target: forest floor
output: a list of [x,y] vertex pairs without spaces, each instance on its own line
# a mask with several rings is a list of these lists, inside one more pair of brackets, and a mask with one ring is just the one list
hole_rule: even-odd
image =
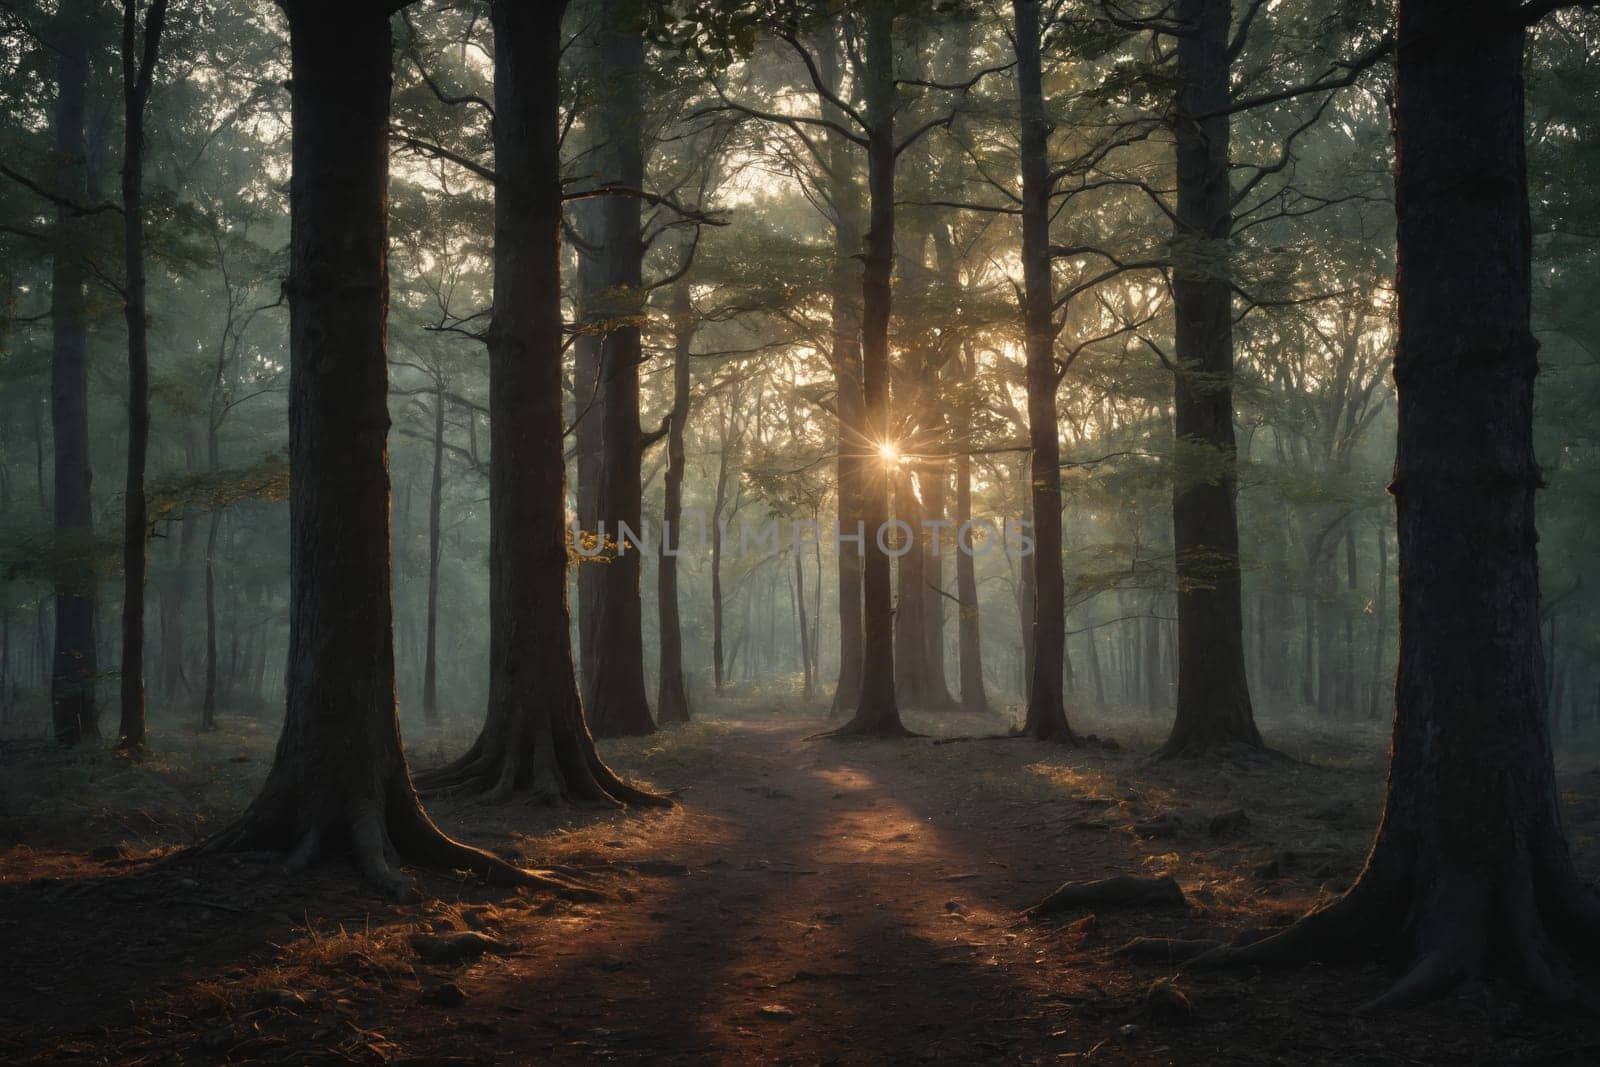
[[[1133,937],[1228,938],[1250,926],[1281,924],[1342,888],[1358,872],[1381,802],[1385,738],[1374,726],[1264,724],[1269,740],[1296,758],[1151,765],[1159,723],[1123,717],[1079,724],[1119,740],[1122,750],[1066,749],[1014,740],[965,743],[812,741],[820,711],[726,711],[648,739],[604,744],[606,758],[635,779],[678,792],[672,811],[556,812],[516,804],[435,803],[429,809],[448,831],[530,865],[557,866],[589,879],[608,899],[577,905],[419,871],[423,904],[384,904],[338,864],[289,877],[277,857],[252,855],[152,864],[240,810],[271,760],[274,724],[231,718],[213,735],[158,728],[153,752],[137,764],[106,750],[62,756],[43,742],[0,742],[0,1062],[549,1063],[1593,1063],[1600,1059],[1600,1020],[1551,1012],[1500,985],[1478,986],[1424,1009],[1365,1018],[1350,1013],[1392,978],[1381,966],[1211,973],[1116,952]],[[1021,912],[1063,881],[1125,874],[1174,876],[1187,906],[1108,908],[1031,922]],[[1600,873],[1600,765],[1588,757],[1563,761],[1566,828],[1586,879]],[[414,935],[482,932],[489,951],[448,963],[413,945]],[[472,729],[466,722],[411,741],[412,764],[427,766],[455,751]],[[994,733],[1006,719],[909,715],[916,729],[945,736]]]

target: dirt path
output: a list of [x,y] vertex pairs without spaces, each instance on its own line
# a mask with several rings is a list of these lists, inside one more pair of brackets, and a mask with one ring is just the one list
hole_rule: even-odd
[[[984,848],[997,831],[987,810],[967,808],[904,767],[891,746],[804,742],[807,727],[739,724],[728,739],[727,758],[683,794],[683,809],[626,843],[626,855],[651,873],[624,907],[603,908],[603,917],[572,916],[530,939],[530,958],[493,976],[472,999],[488,1011],[530,1009],[507,1029],[513,1045],[565,1048],[574,1059],[653,1052],[659,1062],[820,1062],[879,1058],[950,1061],[1030,1045],[1043,1059],[1074,1044],[1054,1021],[1071,991],[1050,988],[1037,959],[1039,931],[1018,920],[1018,908],[1038,898],[1060,873],[1060,862]],[[1082,869],[1102,869],[1107,861],[1105,842],[1085,835]],[[566,854],[570,862],[602,858],[580,847]]]
[[[1360,754],[1320,768],[1296,764],[1147,766],[1135,755],[1003,741],[953,745],[805,741],[818,723],[771,715],[709,722],[606,748],[624,772],[683,792],[672,812],[553,813],[519,805],[439,804],[432,809],[448,830],[532,864],[560,866],[592,881],[609,899],[580,905],[502,892],[440,874],[420,875],[424,904],[381,905],[337,866],[286,878],[276,857],[241,857],[154,868],[124,846],[92,848],[82,825],[71,848],[0,848],[0,928],[11,969],[0,982],[0,1061],[145,1063],[1024,1063],[1593,1062],[1600,1054],[1600,1020],[1551,1015],[1493,986],[1405,1015],[1355,1021],[1348,1012],[1387,981],[1379,967],[1188,975],[1165,961],[1129,962],[1114,951],[1134,936],[1229,938],[1245,926],[1282,922],[1344,885],[1358,870],[1382,782],[1372,757]],[[1182,883],[1189,907],[1111,909],[1032,924],[1019,913],[1063,880],[1126,874],[1172,874]],[[1565,783],[1578,862],[1593,876],[1600,776],[1589,772]],[[413,936],[467,931],[496,938],[500,950],[455,963],[419,959]],[[247,795],[265,752],[197,766],[197,777],[245,766],[237,787]],[[1243,809],[1246,820],[1214,835],[1213,815]]]

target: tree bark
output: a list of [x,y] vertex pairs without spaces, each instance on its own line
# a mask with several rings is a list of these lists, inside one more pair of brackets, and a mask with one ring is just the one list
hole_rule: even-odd
[[488,339],[490,371],[490,693],[485,723],[475,744],[454,764],[417,778],[427,793],[485,793],[496,801],[524,791],[541,803],[666,802],[625,785],[599,758],[585,720],[574,669],[567,595],[567,543],[561,376],[563,323],[560,296],[559,52],[561,4],[540,7],[502,1],[491,8],[495,37],[495,289]]
[[689,412],[691,377],[691,349],[695,331],[689,283],[685,279],[674,287],[669,308],[674,336],[673,399],[667,438],[668,464],[664,479],[663,521],[658,560],[658,602],[660,641],[660,659],[657,712],[661,724],[689,722],[690,716],[684,674],[676,551],[681,543],[682,493],[686,462],[684,436]]
[[1382,683],[1387,626],[1387,594],[1389,559],[1386,525],[1381,521],[1377,525],[1377,546],[1378,568],[1375,602],[1376,628],[1372,666],[1373,689],[1368,718],[1374,721],[1378,720],[1382,697],[1385,687]]
[[[851,143],[831,132],[827,137],[830,200],[834,209],[834,249],[830,299],[831,344],[830,358],[836,385],[837,530],[852,535],[860,518],[860,497],[864,458],[873,452],[862,429],[863,411],[860,288],[854,267],[862,249],[862,228],[855,154]],[[837,551],[840,667],[832,702],[832,714],[841,714],[859,704],[863,653],[862,580],[863,555],[841,543]],[[838,40],[830,27],[814,51],[823,82],[835,93],[840,89]],[[842,125],[848,118],[825,97],[820,103],[821,114]]]
[[[394,866],[402,860],[469,870],[497,880],[574,891],[559,880],[520,870],[487,853],[451,840],[432,823],[417,798],[402,750],[396,706],[390,571],[387,376],[385,325],[387,306],[386,229],[392,4],[371,2],[330,5],[311,0],[291,0],[285,5],[290,29],[292,126],[290,297],[290,626],[285,719],[272,770],[243,818],[202,846],[211,849],[289,849],[293,867],[335,851],[349,852],[368,880],[390,895],[409,898],[413,889]],[[544,38],[559,38],[554,23],[535,21]],[[553,45],[537,62],[553,74]],[[559,16],[559,5],[543,5],[530,11]],[[559,383],[552,379],[547,390],[559,405]],[[554,214],[542,216],[554,239]]]
[[1399,400],[1399,436],[1393,485],[1399,528],[1400,650],[1389,783],[1383,819],[1363,873],[1344,897],[1277,935],[1250,947],[1223,950],[1212,962],[1291,960],[1364,956],[1397,946],[1412,966],[1375,1005],[1397,1005],[1427,998],[1495,967],[1517,974],[1547,997],[1570,1002],[1580,995],[1560,947],[1592,958],[1600,947],[1600,903],[1574,872],[1559,817],[1539,632],[1535,494],[1540,482],[1532,434],[1537,345],[1530,328],[1531,280],[1522,76],[1523,34],[1515,1],[1401,0],[1396,101],[1399,331],[1394,373]]
[[1013,0],[1020,116],[1019,154],[1022,177],[1022,228],[1023,306],[1030,455],[1030,485],[1034,546],[1031,559],[1034,578],[1034,607],[1032,623],[1032,668],[1023,733],[1034,740],[1077,743],[1066,717],[1063,686],[1065,655],[1065,584],[1062,563],[1060,439],[1057,422],[1054,303],[1049,244],[1051,186],[1048,155],[1050,126],[1044,107],[1040,50],[1040,3],[1036,0]]
[[[54,521],[56,564],[54,572],[55,634],[51,673],[52,724],[57,742],[67,747],[99,734],[95,687],[97,674],[95,561],[89,442],[85,222],[69,206],[58,207],[54,238],[50,317],[52,332],[51,410],[54,457]],[[59,11],[55,39],[58,90],[53,123],[56,193],[77,202],[87,200],[87,147],[84,124],[88,71],[88,35],[95,18],[95,5],[87,0],[67,0]]]
[[[873,455],[876,443],[890,441],[889,408],[889,320],[891,311],[895,213],[894,73],[893,6],[890,0],[873,0],[866,10],[865,59],[869,216],[862,280],[862,370],[863,388],[862,431]],[[887,524],[890,474],[886,464],[870,460],[862,465],[860,482],[861,520],[864,526],[862,679],[854,716],[831,734],[842,737],[906,737],[896,701],[893,633],[894,619],[890,558],[877,537]]]
[[[616,542],[600,571],[593,663],[586,703],[591,725],[598,736],[637,736],[655,730],[645,689],[641,590],[642,552],[625,541],[623,529],[642,532],[642,492],[641,465],[645,441],[640,425],[639,366],[642,359],[640,321],[643,314],[641,208],[637,197],[618,195],[603,198],[604,239],[603,258],[608,309],[600,362],[603,455],[599,482],[599,518]],[[600,13],[600,52],[607,79],[600,104],[601,128],[606,138],[604,178],[627,188],[642,188],[644,164],[640,118],[642,110],[643,31],[638,14],[626,0],[606,0]]]
[[1228,52],[1231,17],[1230,0],[1179,0],[1175,19],[1190,29],[1177,42],[1179,88],[1174,136],[1177,160],[1177,216],[1173,248],[1172,290],[1175,325],[1174,407],[1175,457],[1173,520],[1178,619],[1178,692],[1174,724],[1161,756],[1190,756],[1237,744],[1259,748],[1244,661],[1232,383],[1234,369],[1232,295],[1228,263],[1228,238],[1232,223],[1228,114],[1230,61]]

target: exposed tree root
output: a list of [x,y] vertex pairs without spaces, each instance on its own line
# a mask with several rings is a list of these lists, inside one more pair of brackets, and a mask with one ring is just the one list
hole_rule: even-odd
[[1149,755],[1152,761],[1231,758],[1247,762],[1263,762],[1271,757],[1298,763],[1305,762],[1265,745],[1258,736],[1253,740],[1230,736],[1207,736],[1191,734],[1184,739],[1171,738]]
[[391,900],[416,901],[415,884],[398,869],[403,862],[436,869],[467,871],[494,885],[529,888],[579,902],[604,899],[603,895],[568,878],[548,872],[520,868],[486,851],[451,839],[430,820],[408,782],[392,790],[387,802],[350,801],[340,806],[333,797],[318,798],[324,802],[301,805],[291,798],[274,799],[277,793],[265,789],[242,818],[191,850],[197,854],[243,851],[285,851],[289,870],[299,871],[338,852],[348,852],[365,879]]
[[603,808],[627,804],[670,808],[672,800],[627,784],[601,760],[575,706],[553,721],[520,722],[512,713],[492,716],[472,746],[461,757],[446,766],[417,774],[415,781],[423,797],[482,795],[487,802],[501,803],[523,795],[540,804]]
[[804,740],[832,739],[837,740],[898,740],[924,736],[907,729],[902,721],[891,689],[876,699],[865,699],[849,720],[838,726],[807,736]]
[[1178,883],[1170,877],[1144,878],[1123,875],[1097,880],[1065,883],[1040,902],[1025,911],[1025,915],[1032,919],[1077,908],[1103,906],[1160,906],[1183,907],[1188,904]]
[[1373,1012],[1408,1007],[1433,999],[1493,971],[1520,978],[1545,1000],[1558,1006],[1594,1005],[1551,940],[1551,930],[1593,957],[1600,902],[1588,897],[1560,862],[1546,875],[1567,886],[1542,906],[1534,888],[1537,870],[1525,865],[1507,884],[1494,889],[1465,875],[1420,882],[1410,864],[1383,863],[1374,859],[1346,895],[1279,932],[1259,940],[1216,948],[1193,959],[1196,968],[1338,962],[1379,955],[1394,940],[1411,944],[1409,967],[1389,989],[1356,1011]]
[[920,738],[926,736],[907,729],[896,717],[893,721],[861,722],[858,717],[838,727],[809,735],[803,740],[895,740]]

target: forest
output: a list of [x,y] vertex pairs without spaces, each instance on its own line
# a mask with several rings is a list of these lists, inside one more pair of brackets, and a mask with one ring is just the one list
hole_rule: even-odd
[[1600,449],[1600,11],[1581,0],[0,0],[0,1061],[19,1063],[1590,1063],[1600,1060]]

